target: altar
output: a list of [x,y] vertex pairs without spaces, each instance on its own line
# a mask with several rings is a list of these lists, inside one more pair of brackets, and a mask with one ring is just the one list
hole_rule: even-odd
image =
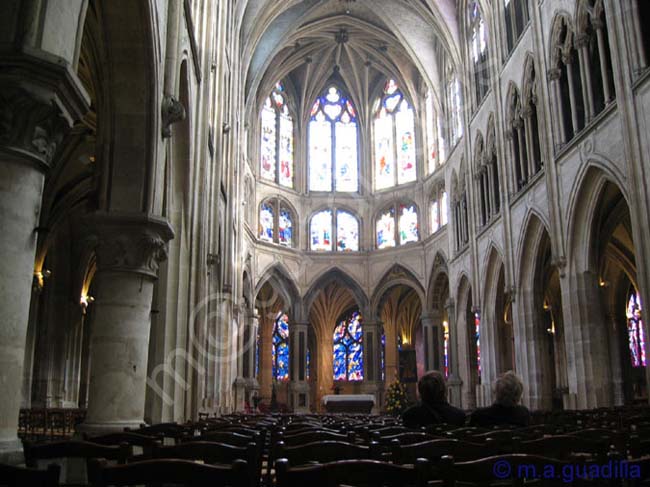
[[325,408],[328,413],[351,413],[370,414],[375,403],[375,399],[374,395],[368,394],[343,394],[339,395],[326,395],[322,397],[322,402]]

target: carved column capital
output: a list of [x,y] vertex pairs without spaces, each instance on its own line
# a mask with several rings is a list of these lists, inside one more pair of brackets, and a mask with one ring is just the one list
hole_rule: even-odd
[[96,213],[89,218],[91,232],[95,240],[95,250],[97,257],[98,271],[127,272],[141,274],[148,277],[156,278],[160,263],[167,259],[167,243],[173,236],[173,232],[169,224],[166,220],[144,215],[120,215],[108,213]]
[[54,155],[65,134],[70,126],[56,106],[45,99],[22,88],[5,84],[0,84],[0,149],[29,159],[46,169],[52,164]]
[[587,47],[589,43],[590,37],[589,35],[585,33],[581,33],[575,37],[575,41],[574,42],[576,49],[580,49],[585,48]]
[[556,81],[560,79],[561,77],[561,69],[559,68],[553,68],[548,70],[547,74],[549,82],[550,81]]
[[182,121],[186,118],[186,110],[181,102],[171,95],[164,95],[162,102],[161,110],[162,122],[162,138],[171,138],[172,132],[171,126],[175,123]]

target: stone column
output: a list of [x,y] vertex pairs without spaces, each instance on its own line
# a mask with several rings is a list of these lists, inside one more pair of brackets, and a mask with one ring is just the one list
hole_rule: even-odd
[[430,371],[439,368],[438,353],[436,345],[437,328],[434,323],[434,317],[433,313],[425,312],[421,314],[421,320],[423,333],[424,351],[424,362],[426,371]]
[[586,114],[585,115],[586,119],[585,124],[592,120],[595,114],[595,109],[593,97],[593,89],[591,75],[591,66],[588,49],[589,49],[589,36],[585,34],[576,36],[575,45],[578,52],[578,56],[581,75],[581,83]]
[[[551,109],[554,115],[553,119],[557,121],[553,126],[555,133],[556,141],[556,145],[560,145],[567,142],[565,135],[566,131],[563,115],[563,110],[568,108],[563,106],[559,81],[562,73],[560,68],[553,68],[548,71],[547,75],[550,86],[549,94],[551,95]],[[555,103],[553,103],[553,99],[555,99]]]
[[290,328],[290,358],[291,368],[290,375],[291,381],[290,385],[291,399],[291,405],[294,412],[309,412],[310,408],[309,393],[309,385],[306,379],[307,349],[308,347],[308,323],[302,322],[294,322]]
[[[38,228],[45,174],[71,120],[79,118],[87,107],[77,85],[67,77],[55,79],[61,84],[57,88],[41,87],[25,66],[18,67],[0,58],[3,72],[0,76],[0,166],[0,251],[4,263],[0,267],[0,383],[3,387],[0,402],[0,463],[12,463],[21,462],[22,446],[17,437],[18,414],[22,398],[22,386],[26,339]],[[79,102],[68,111],[53,102],[67,100],[67,90],[74,91]],[[41,77],[51,74],[49,64],[42,62]]]
[[607,63],[606,50],[608,47],[605,37],[604,29],[606,28],[603,21],[599,18],[593,18],[593,25],[596,31],[599,53],[600,67],[604,93],[605,105],[607,105],[613,101],[615,92],[613,88],[610,84],[610,79],[607,70]]
[[248,311],[248,331],[244,349],[245,359],[244,376],[246,383],[246,397],[251,408],[255,408],[253,397],[258,393],[260,386],[257,379],[256,368],[257,363],[256,359],[257,355],[257,339],[259,324],[257,310],[253,309]]
[[97,240],[97,270],[94,280],[95,294],[93,327],[91,331],[90,350],[92,361],[87,418],[80,430],[94,434],[113,431],[120,431],[125,427],[138,427],[143,421],[144,416],[150,322],[154,283],[160,262],[166,258],[167,243],[174,235],[167,221],[150,216],[103,213],[96,213],[89,221]]
[[569,84],[570,106],[572,123],[572,137],[580,131],[577,109],[577,95],[575,91],[575,81],[572,66],[575,61],[574,56],[571,51],[562,54],[563,63],[566,65],[568,82]]
[[[362,387],[363,393],[375,395],[375,406],[372,413],[376,413],[381,410],[383,397],[383,384],[381,374],[381,335],[382,323],[378,321],[363,321],[364,368],[364,378]],[[387,379],[392,382],[392,377]]]
[[448,356],[448,360],[449,374],[447,379],[448,389],[448,399],[450,403],[458,407],[462,405],[461,397],[462,389],[462,381],[460,377],[459,370],[458,355],[459,351],[458,344],[458,333],[456,328],[455,313],[455,304],[452,299],[448,299],[445,306],[447,312],[449,333]]
[[236,356],[236,377],[233,385],[234,391],[234,408],[236,412],[241,412],[245,410],[246,404],[246,384],[245,373],[248,369],[246,343],[248,341],[249,329],[248,313],[244,303],[241,303],[237,310],[237,338],[235,354]]

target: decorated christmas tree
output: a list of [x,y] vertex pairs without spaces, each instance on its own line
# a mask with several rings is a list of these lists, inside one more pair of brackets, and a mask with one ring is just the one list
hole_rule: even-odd
[[401,383],[398,379],[396,381],[390,384],[386,393],[386,401],[385,403],[386,413],[395,416],[399,416],[410,405],[405,384]]

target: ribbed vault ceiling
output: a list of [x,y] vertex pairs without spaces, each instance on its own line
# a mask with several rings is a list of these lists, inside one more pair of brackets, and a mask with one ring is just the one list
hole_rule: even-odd
[[[388,76],[394,77],[412,98],[425,82],[434,88],[434,95],[439,91],[441,66],[446,59],[455,64],[457,59],[457,30],[454,0],[253,0],[249,0],[242,8],[243,14],[241,27],[242,57],[246,79],[246,98],[249,111],[258,108],[260,100],[267,95],[274,83],[282,79],[289,79],[296,89],[301,100],[312,100],[333,77],[344,82],[353,98],[368,99],[369,92]],[[301,107],[303,114],[310,107]]]

